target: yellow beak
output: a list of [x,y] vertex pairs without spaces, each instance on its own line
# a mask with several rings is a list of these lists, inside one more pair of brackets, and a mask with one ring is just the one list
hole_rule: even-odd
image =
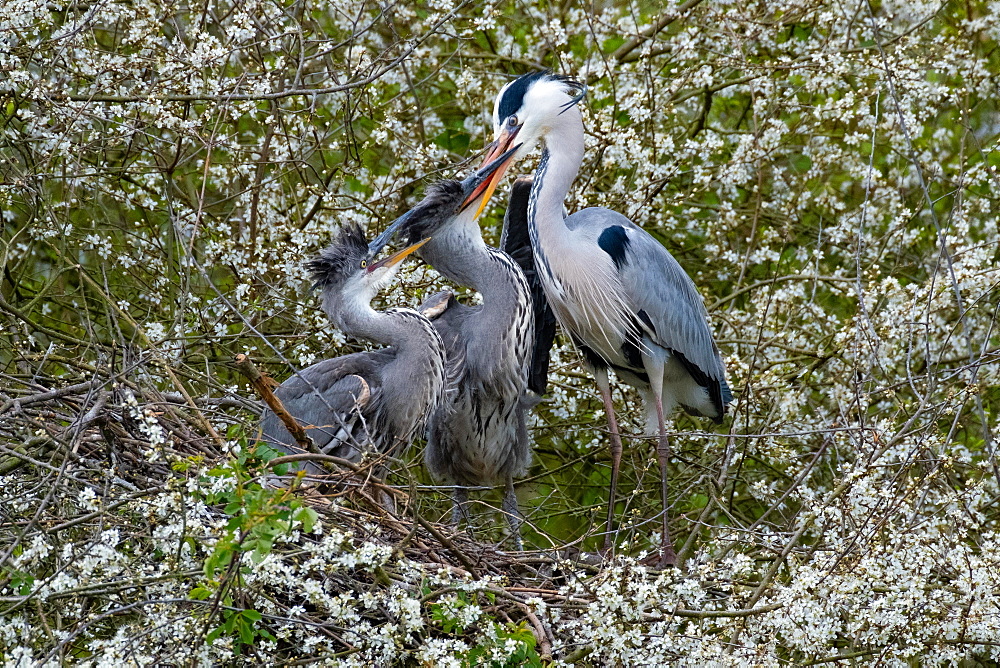
[[380,267],[391,267],[401,262],[404,258],[418,249],[430,240],[430,236],[419,242],[401,250],[386,258],[377,262],[371,264],[368,268],[369,273]]
[[[483,196],[475,215],[475,219],[480,216],[513,160],[516,153],[515,152],[495,170],[490,177],[467,198],[466,203],[470,203],[481,195]],[[511,131],[505,126],[497,140],[491,144],[482,166],[489,164],[509,150],[515,139],[520,126]]]

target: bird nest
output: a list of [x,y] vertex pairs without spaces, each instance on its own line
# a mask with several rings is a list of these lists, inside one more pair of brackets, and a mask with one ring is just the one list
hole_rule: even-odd
[[[910,589],[878,571],[868,592],[858,590],[856,571],[891,565],[892,554],[922,549],[919,536],[864,553],[837,552],[817,568],[819,542],[807,516],[792,535],[758,531],[759,551],[748,545],[747,534],[713,526],[710,538],[673,569],[657,571],[643,563],[643,554],[602,558],[562,544],[521,552],[443,523],[427,508],[428,493],[399,473],[384,485],[375,474],[384,464],[376,459],[355,464],[309,455],[331,467],[321,481],[308,481],[290,470],[290,459],[255,445],[258,400],[231,391],[195,396],[161,364],[133,364],[129,373],[93,366],[73,380],[7,375],[0,397],[0,657],[9,665],[103,664],[112,661],[140,664],[537,665],[705,663],[719,660],[777,665],[785,655],[804,662],[876,655],[888,648]],[[950,556],[925,573],[944,601],[925,615],[934,625],[926,644],[950,653],[992,652],[995,625],[991,593],[980,603],[963,607],[960,574]],[[890,641],[848,647],[823,632],[835,623],[881,625]],[[996,573],[996,551],[955,553],[977,573]],[[965,623],[965,636],[941,636],[953,618]],[[837,604],[849,594],[872,602],[865,608]]]
[[[567,550],[514,552],[421,516],[410,491],[381,483],[372,473],[381,462],[350,463],[306,454],[331,466],[328,477],[315,483],[285,470],[289,459],[253,445],[253,426],[261,405],[246,397],[208,398],[160,391],[144,376],[95,371],[89,380],[67,384],[10,377],[0,405],[0,473],[3,477],[2,613],[10,622],[3,638],[7,659],[58,663],[74,658],[96,661],[113,657],[138,662],[205,661],[373,663],[489,660],[510,663],[581,659],[594,646],[553,630],[585,616],[600,597],[601,584],[673,581],[632,561],[615,562],[615,576]],[[677,604],[667,615],[694,614]],[[396,501],[388,510],[385,495]]]

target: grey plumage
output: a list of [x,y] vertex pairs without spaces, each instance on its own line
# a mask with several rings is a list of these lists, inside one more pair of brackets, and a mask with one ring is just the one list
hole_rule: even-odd
[[[358,226],[346,226],[335,242],[307,264],[317,288],[322,291],[322,305],[332,322],[349,335],[384,344],[390,347],[327,359],[303,369],[282,383],[274,392],[290,414],[300,422],[321,452],[357,462],[366,451],[398,454],[419,430],[429,412],[441,403],[444,389],[445,351],[440,335],[425,317],[410,309],[394,308],[381,313],[372,310],[370,300],[389,283],[403,257],[415,250],[413,246],[380,261],[373,260],[382,246],[369,246]],[[262,417],[262,437],[274,448],[290,454],[302,451],[274,413],[267,409]],[[311,473],[323,472],[315,464],[304,466]]]
[[[576,104],[583,96],[584,87],[564,77],[538,71],[520,78],[502,88],[494,107],[495,144],[487,160],[520,142],[515,159],[524,157],[541,141],[543,150],[530,195],[527,218],[537,270],[549,304],[588,362],[600,388],[611,431],[612,472],[606,545],[609,549],[621,445],[610,393],[608,370],[638,389],[647,406],[647,427],[659,434],[658,456],[661,468],[663,513],[661,557],[664,564],[675,560],[667,519],[666,468],[669,450],[663,416],[679,406],[692,413],[721,420],[732,397],[726,381],[723,362],[706,321],[707,312],[692,281],[664,247],[621,214],[602,208],[589,208],[564,218],[562,204],[582,162],[584,145],[582,118]],[[502,168],[491,177],[490,192],[503,175]]]
[[544,287],[538,274],[530,239],[527,214],[533,180],[531,176],[520,176],[513,183],[502,230],[500,246],[520,267],[530,288],[534,323],[534,339],[528,377],[528,389],[540,396],[546,393],[551,348],[556,334],[556,317],[544,294]]
[[525,473],[532,457],[526,422],[527,412],[538,400],[529,394],[527,384],[533,344],[533,310],[531,289],[519,265],[506,253],[484,243],[472,205],[483,196],[476,188],[496,167],[496,162],[463,182],[445,181],[430,186],[423,201],[408,215],[387,229],[387,234],[399,234],[408,239],[431,237],[419,252],[422,258],[450,280],[478,291],[482,296],[482,305],[466,306],[451,298],[445,311],[433,321],[448,350],[449,366],[455,381],[447,402],[429,418],[426,463],[432,474],[457,486],[455,502],[455,522],[464,515],[465,491],[460,487],[485,485],[503,481],[506,487],[504,508],[511,522],[512,533],[519,545],[519,517],[512,479]]

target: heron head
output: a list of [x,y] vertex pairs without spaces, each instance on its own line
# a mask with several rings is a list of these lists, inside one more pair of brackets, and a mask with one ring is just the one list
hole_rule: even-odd
[[400,235],[408,244],[435,235],[443,228],[456,222],[460,224],[472,224],[477,214],[475,205],[484,197],[488,181],[498,170],[507,168],[521,144],[516,144],[462,181],[447,179],[430,184],[422,201],[391,223],[369,246],[370,252],[377,253],[395,237]]
[[522,76],[504,86],[496,98],[493,114],[494,141],[488,148],[485,162],[489,163],[520,142],[520,147],[509,162],[495,172],[484,187],[485,194],[479,206],[478,216],[503,177],[509,165],[527,156],[559,123],[574,120],[571,116],[580,114],[575,106],[584,98],[586,86],[569,78],[546,71],[539,71]]
[[314,289],[322,289],[325,301],[329,299],[333,305],[358,298],[369,303],[378,292],[386,286],[398,269],[401,260],[427,242],[428,238],[380,260],[375,260],[381,248],[371,249],[360,227],[355,224],[346,224],[334,242],[317,256],[305,264],[314,282]]

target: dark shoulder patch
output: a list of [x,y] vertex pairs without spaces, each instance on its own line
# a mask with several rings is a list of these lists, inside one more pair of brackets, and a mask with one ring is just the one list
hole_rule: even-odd
[[624,227],[618,225],[614,225],[607,228],[603,231],[598,239],[598,244],[612,259],[619,270],[628,263],[627,251],[630,244],[630,240]]
[[542,70],[521,76],[509,85],[500,99],[498,107],[499,122],[503,122],[506,118],[515,113],[521,108],[525,94],[533,83],[549,74],[549,70]]

